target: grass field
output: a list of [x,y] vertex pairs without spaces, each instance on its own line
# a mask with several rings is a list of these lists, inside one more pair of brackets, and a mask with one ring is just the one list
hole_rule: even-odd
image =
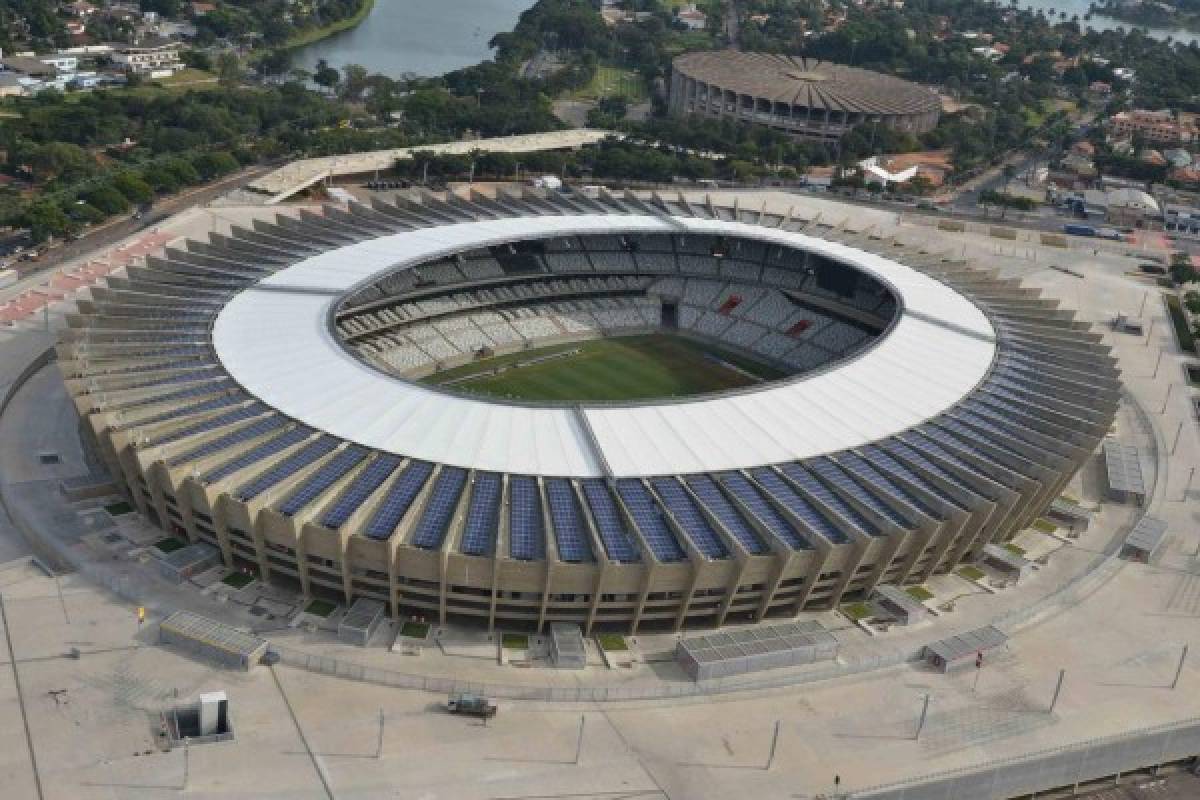
[[[615,402],[675,397],[742,387],[783,376],[777,371],[731,354],[719,352],[679,336],[652,334],[571,343],[497,357],[429,376],[425,382],[446,385],[448,381],[475,375],[480,376],[454,383],[450,388],[460,391],[537,402]],[[534,364],[521,363],[555,353],[570,353]]]
[[648,98],[648,91],[643,79],[636,71],[606,66],[598,66],[594,77],[587,85],[571,94],[576,99],[584,99],[597,100],[603,97],[617,95],[623,96],[631,103],[642,102]]

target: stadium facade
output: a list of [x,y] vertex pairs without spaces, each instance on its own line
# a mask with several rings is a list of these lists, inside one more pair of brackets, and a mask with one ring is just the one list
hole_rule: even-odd
[[[557,620],[632,630],[720,624],[829,608],[885,585],[919,582],[977,557],[987,543],[1004,541],[1036,519],[1108,432],[1118,404],[1118,374],[1099,334],[1033,290],[966,263],[803,218],[678,199],[526,191],[489,198],[428,195],[300,212],[171,249],[81,300],[57,348],[64,379],[98,451],[142,514],[171,534],[218,547],[225,562],[313,595],[383,599],[393,613],[540,628]],[[544,405],[499,401],[409,380],[454,364],[555,341],[666,329],[785,367],[790,377],[737,390],[670,401],[601,405]]]
[[670,113],[734,120],[765,126],[803,139],[835,142],[855,127],[876,125],[916,135],[936,128],[942,103],[934,91],[898,78],[836,63],[783,55],[726,50],[687,53],[674,58],[668,101]]

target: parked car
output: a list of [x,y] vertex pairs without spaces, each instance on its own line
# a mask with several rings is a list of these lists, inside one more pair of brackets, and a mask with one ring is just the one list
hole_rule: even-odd
[[446,709],[449,713],[460,714],[489,718],[496,715],[498,707],[495,701],[484,696],[467,693],[456,693],[450,695],[446,703]]

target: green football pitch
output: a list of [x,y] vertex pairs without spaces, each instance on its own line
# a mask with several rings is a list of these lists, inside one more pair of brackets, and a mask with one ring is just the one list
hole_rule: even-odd
[[783,377],[783,373],[753,361],[677,336],[653,334],[568,343],[491,358],[429,376],[424,381],[469,393],[536,402],[615,402],[677,397],[737,388]]

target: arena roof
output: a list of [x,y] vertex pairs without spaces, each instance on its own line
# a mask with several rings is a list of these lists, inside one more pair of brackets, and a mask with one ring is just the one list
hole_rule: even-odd
[[[995,330],[981,310],[950,287],[894,260],[800,233],[729,221],[636,214],[587,214],[494,219],[445,225],[370,239],[318,254],[279,271],[237,294],[218,315],[213,328],[213,346],[224,367],[246,390],[274,408],[314,428],[377,449],[437,463],[509,473],[581,477],[658,475],[724,470],[802,459],[867,444],[916,426],[958,404],[988,373],[996,351]],[[466,397],[384,375],[344,350],[330,324],[340,299],[372,278],[453,252],[520,239],[615,231],[704,232],[751,238],[803,248],[850,264],[883,280],[898,296],[902,310],[892,330],[861,356],[823,371],[753,390],[681,402],[615,406],[537,407]]]
[[941,110],[941,101],[933,91],[902,79],[862,69],[819,60],[775,54],[723,50],[688,53],[677,57],[673,63],[675,69],[691,78],[737,93],[805,107],[883,115],[928,113]]

